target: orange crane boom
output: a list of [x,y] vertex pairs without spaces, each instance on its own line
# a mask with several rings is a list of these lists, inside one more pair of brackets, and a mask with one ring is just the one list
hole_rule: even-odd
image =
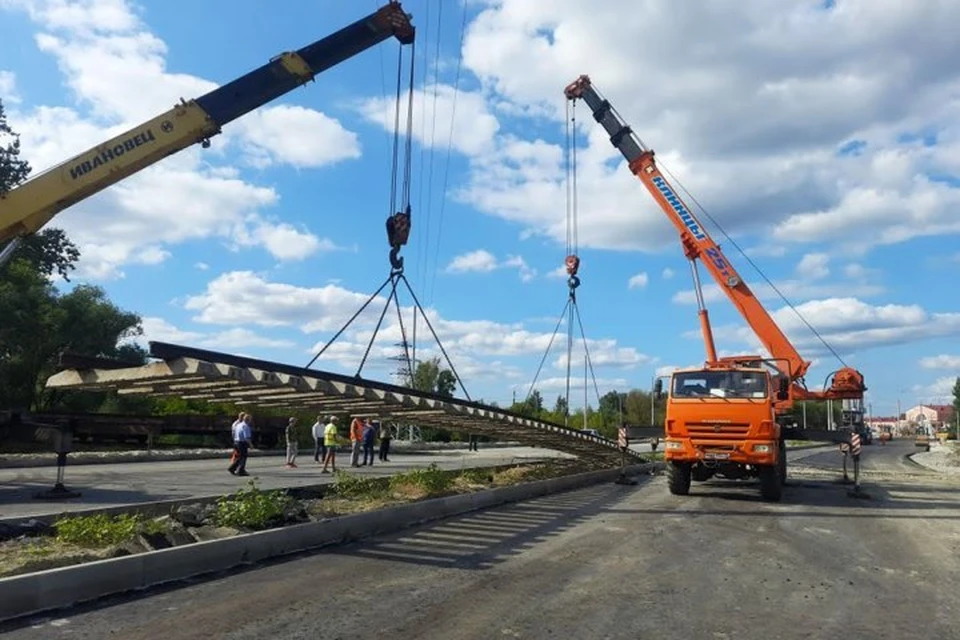
[[700,260],[770,354],[777,369],[793,383],[791,397],[781,408],[785,408],[795,399],[855,399],[863,397],[863,375],[848,366],[833,373],[830,387],[821,392],[808,391],[803,384],[803,379],[811,363],[803,358],[700,222],[663,175],[657,166],[654,151],[645,145],[610,104],[594,87],[589,77],[583,74],[565,88],[564,93],[569,100],[582,99],[592,111],[594,118],[609,133],[611,143],[623,154],[632,173],[638,177],[679,232],[684,252],[690,262],[709,366],[757,362],[763,360],[762,356],[754,355],[717,358],[708,312],[704,302],[697,264]]

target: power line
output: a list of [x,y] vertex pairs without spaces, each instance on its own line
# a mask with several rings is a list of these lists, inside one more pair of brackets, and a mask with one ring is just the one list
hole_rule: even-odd
[[434,258],[434,265],[431,282],[428,304],[432,304],[442,232],[445,208],[447,200],[450,162],[455,124],[457,100],[462,67],[463,47],[467,17],[467,3],[464,2],[460,30],[456,70],[449,135],[446,156],[442,196]]
[[432,188],[434,167],[437,115],[436,110],[440,82],[439,75],[439,62],[442,37],[442,12],[443,4],[442,0],[438,4],[436,48],[434,62],[433,102],[432,109],[430,147],[427,190],[428,196],[425,229],[426,239],[423,246],[423,258],[421,286],[425,286],[428,275],[429,251],[431,219],[434,197]]
[[669,170],[661,161],[659,166],[670,178],[673,183],[677,184],[698,209],[721,233],[735,248],[759,275],[809,329],[816,337],[844,367],[848,366],[840,355],[812,325],[795,306],[725,230],[721,224],[706,210],[696,198]]

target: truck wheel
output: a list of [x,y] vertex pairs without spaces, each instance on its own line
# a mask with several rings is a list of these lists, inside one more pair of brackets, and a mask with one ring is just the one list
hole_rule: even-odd
[[676,495],[688,495],[691,483],[691,463],[674,462],[670,461],[667,466],[668,485],[671,494]]
[[766,500],[771,501],[780,501],[782,494],[782,486],[779,465],[775,466],[766,466],[759,469],[760,492],[762,497]]

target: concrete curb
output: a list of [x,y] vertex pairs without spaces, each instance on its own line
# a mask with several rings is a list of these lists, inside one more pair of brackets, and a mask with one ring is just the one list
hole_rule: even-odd
[[[120,452],[76,452],[68,455],[67,466],[168,461],[217,459],[228,460],[232,451],[228,449],[196,450],[157,450],[150,452],[145,450]],[[57,457],[52,452],[41,454],[8,454],[0,455],[0,469],[55,467]],[[437,446],[433,443],[416,443],[416,446],[392,445],[391,451],[395,454],[428,455],[441,455],[458,453],[467,450],[466,442],[461,446]],[[285,456],[285,450],[276,449],[268,450],[250,450],[249,457]],[[529,446],[520,443],[507,442],[503,443],[483,443],[482,449],[493,449]],[[301,456],[305,454],[305,449],[301,448]]]
[[[490,490],[439,498],[368,512],[199,543],[0,579],[0,622],[125,592],[143,589],[165,583],[221,571],[283,555],[356,540],[373,535],[397,531],[414,525],[482,509],[615,480],[622,473],[619,468],[555,478]],[[662,469],[662,463],[648,463],[625,468],[628,476]]]

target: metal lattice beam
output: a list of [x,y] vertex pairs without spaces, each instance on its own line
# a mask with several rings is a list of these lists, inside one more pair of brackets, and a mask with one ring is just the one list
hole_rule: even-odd
[[[621,453],[616,442],[591,435],[553,423],[530,419],[516,413],[470,401],[440,396],[377,381],[165,343],[150,342],[151,355],[161,361],[140,366],[66,369],[50,377],[45,385],[49,388],[83,390],[114,390],[122,394],[143,394],[230,403],[246,407],[330,413],[412,422],[419,425],[512,439],[526,444],[540,446],[611,464],[619,463]],[[627,451],[630,458],[641,457],[639,453]]]

